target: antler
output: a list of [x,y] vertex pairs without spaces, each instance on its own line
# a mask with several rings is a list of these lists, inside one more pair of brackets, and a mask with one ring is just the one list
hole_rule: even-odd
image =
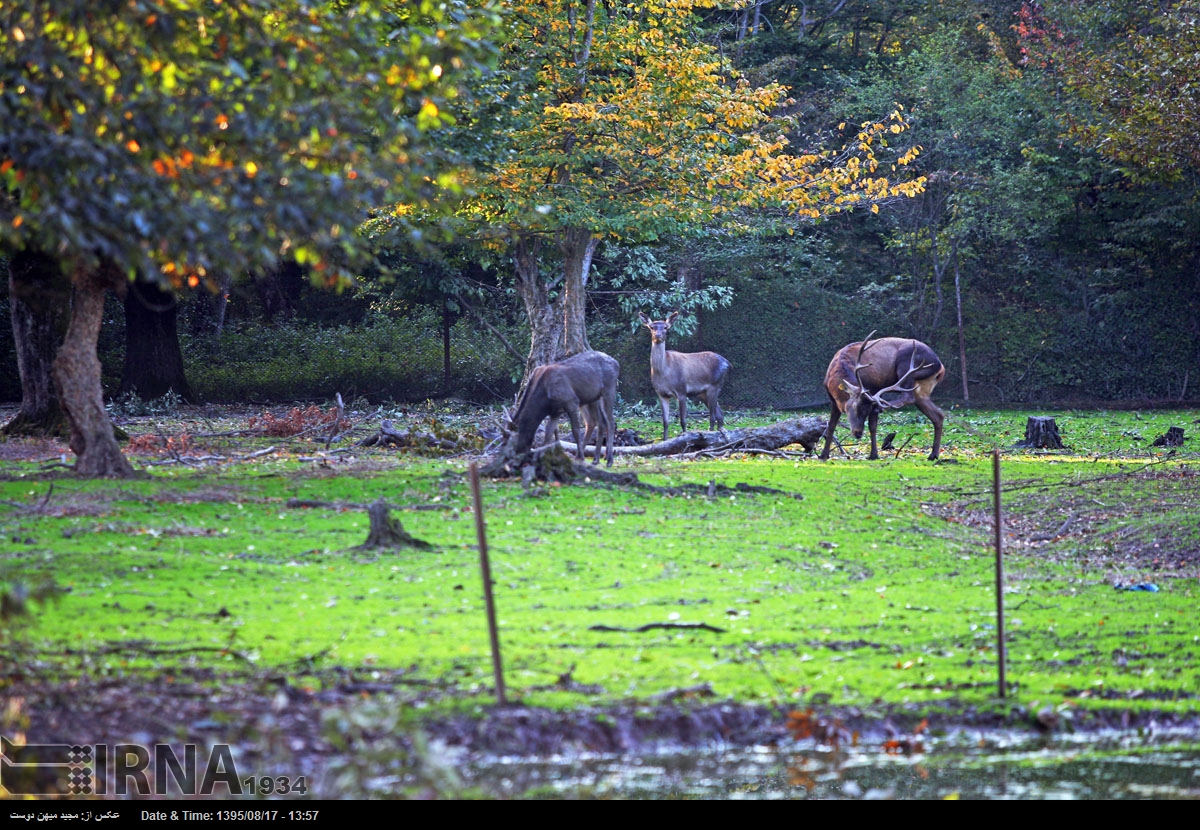
[[[884,400],[883,395],[894,392],[898,392],[906,394],[915,391],[915,385],[904,389],[904,383],[915,373],[932,365],[923,359],[920,365],[916,365],[916,340],[912,342],[912,351],[910,355],[910,367],[896,383],[872,393],[866,392],[864,393],[882,408],[900,408],[904,403],[894,403]],[[860,348],[860,357],[863,350]]]
[[873,330],[862,342],[856,358],[856,366],[854,370],[854,375],[860,390],[866,388],[864,383],[859,375],[859,371],[872,365],[862,363],[862,356],[870,344],[870,340],[877,330]]

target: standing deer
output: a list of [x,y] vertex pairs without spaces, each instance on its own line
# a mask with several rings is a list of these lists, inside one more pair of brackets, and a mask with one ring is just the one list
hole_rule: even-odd
[[538,429],[547,418],[556,419],[565,413],[571,424],[572,436],[576,444],[578,459],[583,460],[585,453],[585,441],[580,440],[581,408],[585,409],[589,424],[584,434],[585,440],[593,422],[597,430],[595,463],[599,462],[600,437],[606,437],[606,466],[612,466],[615,427],[614,412],[619,365],[615,359],[601,351],[587,351],[558,362],[535,368],[510,426],[516,433],[514,449],[518,456],[528,452]]
[[[886,337],[873,340],[870,334],[864,341],[848,344],[835,354],[825,376],[825,387],[832,404],[821,459],[828,459],[835,428],[842,412],[846,414],[852,433],[856,439],[861,438],[864,422],[869,424],[871,443],[870,460],[879,459],[876,437],[878,415],[884,409],[898,409],[912,402],[934,425],[934,441],[929,460],[938,459],[945,415],[930,399],[931,393],[945,375],[945,367],[929,346],[913,339]],[[889,399],[883,397],[892,393],[899,396]]]
[[714,352],[682,353],[665,349],[666,335],[679,312],[673,312],[665,320],[653,321],[643,313],[639,312],[640,321],[650,330],[652,340],[651,355],[651,381],[662,406],[663,440],[668,438],[669,408],[671,398],[678,400],[681,430],[686,431],[687,397],[702,398],[709,410],[710,429],[723,429],[724,418],[718,402],[718,397],[726,379],[731,365],[727,359]]

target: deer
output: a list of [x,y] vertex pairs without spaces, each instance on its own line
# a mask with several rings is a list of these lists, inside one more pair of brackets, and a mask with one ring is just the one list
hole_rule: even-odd
[[887,337],[872,340],[873,331],[865,340],[846,345],[833,356],[823,383],[831,401],[830,419],[825,434],[825,444],[819,459],[828,459],[835,428],[842,413],[846,414],[852,434],[857,439],[862,437],[864,421],[869,425],[871,443],[870,460],[879,459],[876,438],[878,415],[885,409],[897,409],[912,403],[934,424],[934,439],[929,461],[939,457],[945,414],[930,399],[930,395],[945,375],[945,367],[929,346],[914,339]]
[[[509,426],[515,433],[514,449],[518,456],[529,452],[538,429],[548,417],[556,423],[559,415],[566,414],[570,422],[578,460],[584,460],[586,439],[594,425],[597,429],[595,463],[599,463],[601,437],[606,437],[606,461],[609,468],[613,465],[615,424],[614,413],[619,366],[615,359],[603,352],[587,351],[557,362],[536,367],[532,372],[524,394]],[[580,440],[581,411],[588,420],[584,434],[584,441]]]
[[670,402],[672,398],[678,400],[681,430],[686,431],[688,396],[702,399],[708,408],[710,429],[724,429],[724,416],[717,400],[731,367],[729,360],[714,352],[682,353],[666,349],[666,336],[679,312],[675,311],[664,320],[654,321],[639,311],[639,319],[651,332],[651,383],[661,403],[664,442],[668,436]]

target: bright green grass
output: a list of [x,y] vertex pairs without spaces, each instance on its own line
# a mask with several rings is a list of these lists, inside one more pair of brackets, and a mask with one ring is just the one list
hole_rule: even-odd
[[[802,454],[691,461],[618,459],[617,466],[658,485],[746,482],[800,495],[675,496],[589,486],[549,487],[541,497],[525,496],[518,482],[484,482],[484,500],[507,683],[527,703],[555,705],[629,698],[708,683],[721,698],[858,705],[991,701],[996,691],[995,606],[991,526],[963,519],[991,511],[992,445],[1005,448],[1003,474],[1015,526],[1044,512],[1043,527],[1061,524],[1057,502],[1084,492],[1111,510],[1084,535],[1036,545],[1014,532],[1008,535],[1009,679],[1026,705],[1074,703],[1194,711],[1200,688],[1200,620],[1197,615],[1200,521],[1174,481],[1119,474],[1148,469],[1190,477],[1200,473],[1193,412],[1053,412],[1069,453],[1011,451],[1029,413],[982,411],[950,413],[942,465],[924,460],[933,431],[917,412],[885,416],[880,433],[895,430],[905,452],[867,463],[864,440],[826,463]],[[294,453],[202,471],[154,466],[149,482],[80,481],[38,473],[32,464],[0,463],[0,579],[34,584],[51,577],[72,591],[19,629],[0,631],[39,675],[169,673],[211,666],[235,673],[266,668],[308,685],[337,665],[364,673],[402,670],[458,699],[487,699],[492,679],[466,461],[421,459],[397,451],[364,451],[357,461],[323,469]],[[1132,539],[1168,526],[1195,563],[1187,575],[1165,578],[1098,560],[1103,543],[1090,540],[1126,522]],[[292,498],[361,504],[385,498],[410,533],[438,546],[437,552],[361,553],[348,550],[366,539],[367,519],[363,509],[287,508]],[[1149,443],[1173,424],[1185,427],[1191,439],[1172,459]],[[725,630],[591,631],[589,626],[629,627],[672,622],[708,624]],[[1159,594],[1113,590],[1113,568],[1129,581],[1156,580]],[[596,692],[548,690],[565,673]],[[656,419],[631,424],[647,437],[659,437]],[[772,420],[763,416],[726,422],[736,428]]]

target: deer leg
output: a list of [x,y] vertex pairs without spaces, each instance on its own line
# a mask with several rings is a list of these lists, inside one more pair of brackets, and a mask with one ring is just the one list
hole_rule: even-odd
[[718,396],[719,392],[710,388],[705,395],[705,402],[709,410],[710,422],[710,430],[717,429],[723,429],[723,413],[720,408],[718,401]]
[[841,414],[841,410],[835,401],[831,405],[831,410],[825,435],[825,444],[819,458],[826,461],[829,457],[830,449],[834,434],[835,428],[839,421]]
[[871,448],[869,460],[877,460],[879,457],[876,438],[877,434],[878,412],[871,412],[868,418],[868,422],[871,442]]
[[927,398],[919,398],[914,402],[917,407],[932,423],[934,427],[934,440],[932,450],[927,459],[936,460],[939,456],[945,415],[943,411]]
[[[570,421],[571,427],[572,437],[576,445],[576,457],[581,462],[585,460],[585,447],[580,435],[580,407],[577,405],[567,407],[567,415]],[[586,427],[583,437],[586,439]]]
[[601,452],[601,441],[610,428],[604,413],[603,399],[588,405],[585,414],[585,444],[593,439],[594,431],[594,449],[593,464],[599,464]]
[[682,432],[686,432],[687,402],[687,397],[686,392],[682,394],[678,394],[677,397],[679,408],[679,415]]
[[[615,433],[615,390],[612,395],[606,395],[602,397],[598,407],[601,419],[604,423],[604,427],[606,435],[606,466],[610,468],[613,464]],[[597,453],[599,453],[599,440],[597,440]]]

